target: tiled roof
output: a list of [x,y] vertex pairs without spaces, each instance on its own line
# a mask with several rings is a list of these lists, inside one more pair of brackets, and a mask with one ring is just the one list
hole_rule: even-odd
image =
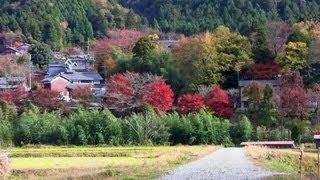
[[[26,81],[26,78],[24,77],[0,77],[0,89],[8,89],[17,87],[19,84]],[[15,84],[12,84],[13,83]]]
[[57,75],[61,73],[61,72],[65,72],[66,70],[66,65],[64,64],[49,64],[48,67],[48,73],[47,71],[48,76],[52,77]]
[[58,77],[61,77],[71,82],[74,81],[101,81],[103,80],[102,76],[98,73],[92,72],[77,72],[71,71],[73,72],[62,72],[59,74],[55,76],[48,76],[42,81],[45,83],[49,83],[54,79]]
[[10,82],[22,82],[26,81],[26,78],[24,77],[0,77],[0,84],[10,84]]
[[61,72],[60,76],[70,81],[79,81],[83,80],[94,81],[101,81],[103,80],[102,76],[98,73],[90,72],[73,72],[69,73],[66,72],[62,73]]

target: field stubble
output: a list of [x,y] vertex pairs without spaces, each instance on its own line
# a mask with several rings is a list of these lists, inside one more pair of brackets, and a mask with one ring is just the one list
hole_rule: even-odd
[[148,179],[157,177],[166,171],[179,165],[201,157],[210,153],[219,148],[218,146],[182,146],[142,147],[58,147],[42,146],[40,147],[16,148],[5,149],[2,151],[11,152],[11,166],[13,170],[13,178],[34,179],[42,179],[45,177],[52,177],[49,179],[64,179],[68,178],[85,179]]
[[[247,146],[246,149],[247,155],[261,165],[276,171],[281,172],[293,174],[297,174],[299,170],[300,158],[299,160],[300,155],[300,151],[297,149],[273,149],[265,147],[255,146]],[[302,168],[302,172],[305,174],[309,174],[314,175],[318,173],[317,160],[317,154],[314,150],[313,152],[308,151],[303,153]]]

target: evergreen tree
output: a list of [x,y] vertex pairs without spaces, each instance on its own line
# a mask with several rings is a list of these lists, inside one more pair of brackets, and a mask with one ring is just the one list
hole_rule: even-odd
[[256,34],[255,40],[253,46],[253,50],[254,57],[257,62],[261,62],[266,63],[272,61],[272,53],[270,49],[269,50],[269,45],[267,41],[267,33],[265,28],[259,28],[257,31],[257,36]]

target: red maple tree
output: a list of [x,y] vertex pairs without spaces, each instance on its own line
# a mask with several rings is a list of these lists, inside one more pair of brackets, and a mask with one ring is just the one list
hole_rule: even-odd
[[158,76],[146,73],[142,74],[138,73],[127,72],[125,73],[119,73],[112,76],[108,81],[106,87],[106,102],[109,108],[115,110],[119,112],[124,112],[129,110],[133,110],[141,106],[144,102],[142,99],[147,96],[145,93],[152,94],[152,91],[148,92],[147,93],[145,89],[153,83],[158,81],[163,80],[160,76]]
[[304,88],[303,78],[302,77],[299,72],[289,72],[291,73],[286,73],[281,75],[279,79],[280,91],[280,97],[281,103],[280,105],[282,114],[285,116],[292,117],[301,117],[304,113],[306,109],[307,103],[307,93]]
[[207,98],[206,104],[211,110],[215,112],[217,116],[225,118],[229,118],[232,116],[233,112],[233,104],[231,99],[227,93],[227,92],[223,90],[220,86],[218,86],[210,91]]
[[172,107],[174,101],[173,96],[174,98],[174,94],[170,86],[171,85],[167,85],[164,80],[157,80],[159,81],[155,81],[147,85],[143,90],[143,95],[141,101],[142,103],[146,103],[152,106],[155,110],[160,111],[166,112],[170,110]]
[[60,106],[62,98],[59,92],[43,88],[39,88],[35,90],[29,92],[28,97],[27,97],[30,102],[35,105],[46,110],[50,110],[49,111],[53,110],[57,110]]
[[285,90],[281,97],[281,110],[284,116],[295,117],[300,117],[303,115],[306,110],[307,100],[306,93],[304,89],[300,87],[290,87]]
[[204,96],[200,94],[186,94],[178,98],[178,105],[180,113],[184,114],[191,113],[189,112],[195,113],[197,112],[205,105]]
[[133,94],[132,90],[131,89],[130,84],[127,78],[124,74],[120,73],[116,73],[118,74],[113,75],[108,81],[106,85],[106,102],[111,109],[115,109],[119,111],[123,111],[127,110],[130,106],[131,101]]
[[89,86],[79,86],[72,90],[71,94],[73,99],[79,100],[78,101],[82,104],[87,104],[91,102],[94,98],[91,88],[91,85],[87,85]]
[[256,64],[255,64],[249,69],[247,73],[250,77],[251,78],[257,80],[264,80],[273,79],[277,77],[280,73],[281,68],[280,67],[280,66],[274,63],[258,63]]
[[15,104],[15,106],[19,109],[23,108],[24,102],[26,95],[25,88],[23,86],[19,86],[17,89],[2,91],[0,91],[0,100],[6,102]]

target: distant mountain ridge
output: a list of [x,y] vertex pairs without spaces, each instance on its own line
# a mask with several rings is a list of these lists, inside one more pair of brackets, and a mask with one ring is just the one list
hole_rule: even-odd
[[75,45],[84,47],[88,39],[100,38],[106,35],[108,30],[118,28],[138,28],[149,26],[165,32],[176,32],[190,35],[208,30],[211,30],[219,25],[224,25],[229,27],[234,30],[238,30],[242,33],[247,34],[267,22],[283,20],[292,23],[300,21],[314,19],[319,21],[320,15],[320,1],[314,0],[151,0],[76,0],[72,1],[68,0],[1,0],[0,13],[0,32],[17,32],[22,34],[29,42],[33,40],[46,43],[55,49],[71,45]]
[[108,30],[113,28],[134,27],[143,24],[140,17],[133,13],[133,11],[128,11],[115,2],[109,2],[105,0],[54,0],[1,0],[0,13],[0,32],[6,32],[10,31],[23,33],[22,34],[27,38],[46,43],[53,47],[58,48],[68,44],[80,44],[84,43],[89,39],[96,37],[104,36]]
[[206,30],[210,30],[215,27],[222,24],[242,32],[248,32],[255,26],[263,24],[264,22],[276,20],[284,20],[293,23],[298,21],[314,19],[319,20],[320,16],[319,5],[320,5],[320,1],[312,0],[151,0],[120,0],[121,4],[127,8],[131,8],[148,19],[150,23],[164,31],[174,31],[186,34],[192,34]]

